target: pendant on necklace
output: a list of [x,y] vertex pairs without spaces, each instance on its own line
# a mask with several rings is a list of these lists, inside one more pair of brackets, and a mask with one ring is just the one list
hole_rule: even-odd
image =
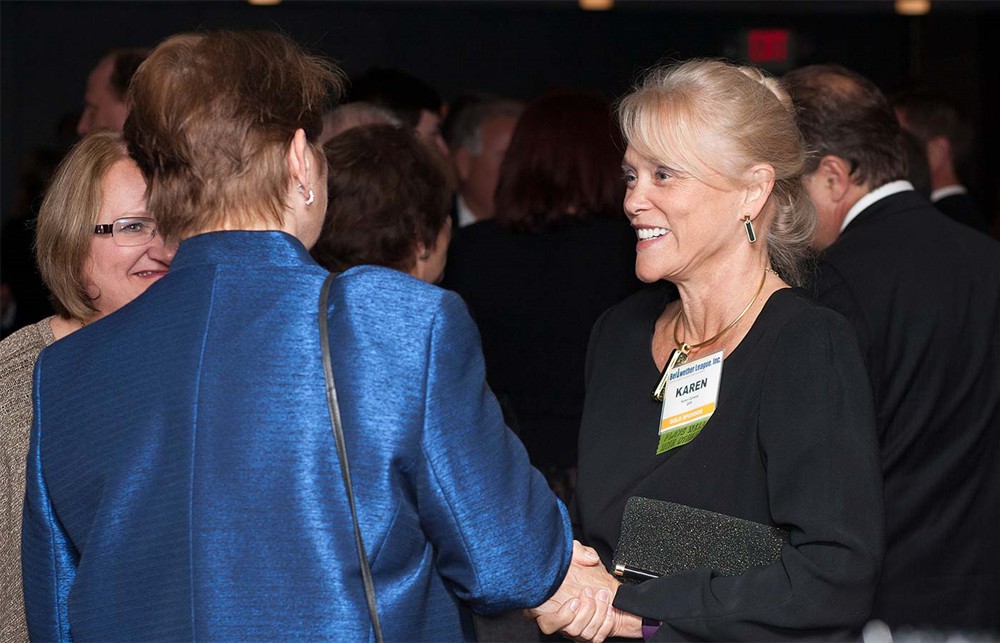
[[658,383],[653,392],[653,397],[657,400],[662,402],[670,371],[686,362],[691,348],[687,343],[683,343],[677,348],[673,349],[662,372]]

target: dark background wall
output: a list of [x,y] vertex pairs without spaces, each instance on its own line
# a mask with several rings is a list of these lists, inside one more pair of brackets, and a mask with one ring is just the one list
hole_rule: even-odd
[[298,41],[339,61],[350,74],[378,65],[400,67],[436,85],[446,101],[467,90],[489,91],[527,99],[554,85],[602,92],[611,99],[625,92],[641,70],[665,58],[681,59],[697,56],[742,56],[741,36],[749,28],[787,28],[793,31],[795,63],[838,62],[863,72],[889,92],[918,81],[952,93],[971,108],[981,137],[979,188],[993,214],[998,204],[1000,127],[992,112],[1000,102],[996,63],[1000,58],[1000,2],[937,0],[929,16],[897,17],[887,1],[712,2],[621,0],[608,12],[584,12],[571,0],[504,2],[320,2],[288,0],[277,6],[253,6],[241,1],[195,2],[28,2],[0,1],[0,157],[2,161],[1,209],[8,211],[21,160],[33,149],[56,144],[55,126],[62,115],[80,109],[87,75],[100,56],[110,47],[152,45],[173,32],[215,27],[280,29]]

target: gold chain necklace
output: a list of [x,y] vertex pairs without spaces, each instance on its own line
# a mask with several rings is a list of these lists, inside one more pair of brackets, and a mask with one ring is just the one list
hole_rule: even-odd
[[658,401],[663,401],[663,393],[668,380],[668,374],[672,369],[685,363],[691,351],[710,344],[718,340],[734,327],[745,315],[757,301],[763,289],[768,272],[775,272],[766,268],[759,286],[753,298],[738,316],[718,333],[709,339],[693,344],[681,341],[677,334],[680,320],[684,315],[683,305],[675,318],[673,330],[673,338],[676,348],[673,349],[661,376],[658,384],[654,390],[653,395]]

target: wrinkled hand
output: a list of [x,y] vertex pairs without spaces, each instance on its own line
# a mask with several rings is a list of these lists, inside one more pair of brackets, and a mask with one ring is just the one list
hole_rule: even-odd
[[568,638],[579,641],[595,641],[599,643],[609,636],[617,620],[612,602],[619,583],[605,571],[598,556],[594,550],[574,541],[573,555],[570,567],[562,584],[551,598],[538,607],[525,611],[525,615],[536,620],[540,629],[547,634],[558,631]]
[[573,552],[570,567],[561,585],[551,597],[543,604],[529,611],[531,617],[535,618],[542,613],[549,613],[568,603],[571,599],[580,597],[586,587],[590,587],[596,590],[603,587],[614,593],[616,589],[616,581],[605,571],[595,550],[585,546],[574,540],[573,545]]
[[[614,609],[611,605],[612,595],[605,589],[596,590],[587,586],[581,595],[570,599],[553,611],[539,613],[536,623],[542,632],[549,634],[558,631],[564,636],[573,640],[600,643],[610,635],[615,624]],[[552,607],[558,604],[549,601],[535,610]]]

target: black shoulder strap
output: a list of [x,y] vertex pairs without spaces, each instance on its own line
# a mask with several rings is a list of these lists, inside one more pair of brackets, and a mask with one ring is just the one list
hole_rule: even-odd
[[331,273],[323,283],[319,300],[319,327],[326,384],[326,392],[329,410],[333,425],[333,432],[353,522],[357,550],[365,588],[365,593],[376,642],[383,643],[383,638],[376,603],[374,587],[370,568],[365,551],[358,521],[341,419],[335,386],[329,342],[328,321],[328,300],[330,287],[338,273]]

